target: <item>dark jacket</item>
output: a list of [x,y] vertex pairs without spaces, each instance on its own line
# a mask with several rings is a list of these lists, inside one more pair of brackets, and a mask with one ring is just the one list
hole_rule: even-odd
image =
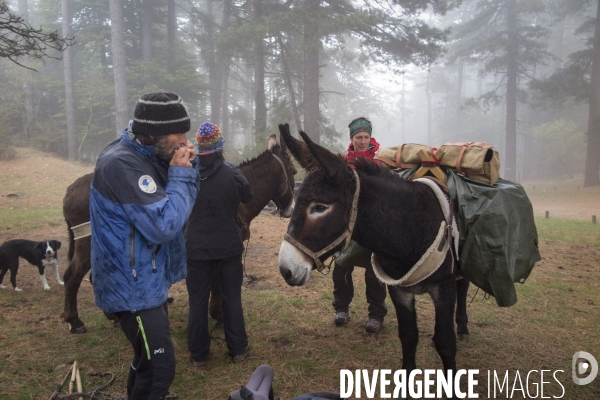
[[188,258],[195,260],[218,260],[225,259],[241,254],[244,250],[241,230],[237,223],[237,215],[240,202],[247,203],[252,199],[252,190],[249,183],[237,167],[224,161],[220,153],[211,153],[213,154],[199,156],[200,170],[202,189],[195,204],[186,227],[185,234],[186,249]]
[[93,275],[96,305],[106,312],[113,312],[148,309],[158,307],[166,301],[170,285],[186,277],[186,257],[182,231],[198,193],[199,175],[197,169],[186,167],[170,167],[157,159],[153,146],[143,146],[133,142],[125,130],[119,140],[108,145],[98,159],[91,186],[90,199],[90,213],[92,233],[91,264]]

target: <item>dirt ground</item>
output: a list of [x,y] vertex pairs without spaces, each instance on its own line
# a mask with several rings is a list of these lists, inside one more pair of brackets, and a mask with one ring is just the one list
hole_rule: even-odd
[[[74,164],[41,153],[18,149],[16,160],[0,162],[0,210],[19,210],[60,207],[67,186],[80,176],[92,171],[92,166]],[[289,297],[312,303],[320,303],[325,311],[318,318],[323,330],[306,322],[294,330],[326,342],[332,334],[331,319],[333,315],[329,299],[323,301],[324,293],[319,279],[311,279],[306,286],[299,288],[289,287],[281,277],[276,266],[279,247],[288,222],[264,211],[251,223],[251,237],[245,257],[246,273],[255,277],[254,283],[243,288],[243,293],[277,290]],[[25,293],[33,293],[33,297],[7,301],[8,308],[0,309],[0,346],[7,353],[0,358],[0,369],[15,370],[22,361],[14,360],[8,344],[1,343],[6,337],[2,324],[22,324],[42,342],[50,341],[49,330],[69,338],[68,327],[58,318],[63,302],[63,290],[47,271],[48,282],[52,289],[44,292],[36,269],[22,260],[18,275],[18,283]],[[543,260],[536,265],[536,274],[555,274],[575,265],[578,273],[565,278],[566,291],[570,282],[586,282],[598,286],[600,251],[596,246],[572,245],[541,240],[539,245]],[[591,215],[600,215],[600,192],[599,188],[579,189],[556,190],[557,194],[548,200],[541,190],[555,190],[551,183],[524,184],[533,204],[535,215],[542,215],[549,209],[553,217],[589,219]],[[59,252],[59,267],[62,275],[67,267],[67,228],[60,218],[27,231],[27,238],[33,240],[52,238],[63,241],[63,247]],[[249,331],[250,341],[257,343],[260,336],[266,342],[265,347],[274,346],[270,354],[259,345],[253,354],[256,362],[283,354],[291,340],[275,332],[254,329]],[[600,307],[599,291],[597,287],[592,290],[593,295],[585,295],[579,305],[571,306],[574,318],[597,318]],[[91,285],[86,279],[79,290],[80,314],[99,313],[94,305]],[[579,328],[574,321],[573,332],[565,333],[565,337],[575,337],[583,343],[592,342],[595,350],[599,350],[598,333]],[[345,339],[361,343],[372,342],[360,328],[364,321],[362,315],[352,322],[358,332],[350,335]],[[185,283],[177,283],[171,291],[178,305],[187,302]],[[0,242],[26,234],[22,231],[0,227]],[[569,346],[563,348],[540,348],[547,358],[572,351]],[[332,382],[317,371],[311,383],[315,387],[325,387]],[[493,323],[475,318],[473,324],[480,329],[492,331]],[[278,388],[281,393],[292,393],[291,389],[298,381],[280,382]],[[254,320],[267,319],[270,310],[252,310]],[[185,327],[184,319],[174,319],[172,331],[183,331]],[[42,395],[34,398],[48,398],[47,382],[38,382]],[[178,372],[196,377],[198,373],[178,364]],[[546,304],[531,305],[531,314],[543,310]],[[600,388],[593,395],[585,394],[584,399],[600,398]],[[388,334],[398,334],[391,320]],[[197,385],[206,384],[203,374]],[[478,354],[475,358],[486,357],[486,354]],[[0,384],[0,399],[12,397],[3,397]],[[11,285],[5,277],[4,286]],[[312,356],[318,364],[318,354]],[[493,339],[482,337],[481,342]],[[76,339],[80,344],[85,343],[82,339]],[[514,351],[530,351],[522,348]],[[30,357],[36,357],[33,349]],[[399,349],[396,338],[394,346]],[[517,360],[519,355],[510,355]],[[470,292],[471,299],[476,295]],[[580,191],[579,195],[570,195]],[[586,196],[580,196],[585,190]]]

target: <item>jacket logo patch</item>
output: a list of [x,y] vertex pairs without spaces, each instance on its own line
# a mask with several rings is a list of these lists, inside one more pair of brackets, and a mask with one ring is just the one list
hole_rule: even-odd
[[157,354],[163,353],[163,354],[165,353],[164,348],[160,348],[155,350],[154,351],[155,356]]
[[157,188],[157,186],[155,182],[151,176],[148,175],[144,175],[139,178],[138,184],[141,190],[146,193],[155,193]]

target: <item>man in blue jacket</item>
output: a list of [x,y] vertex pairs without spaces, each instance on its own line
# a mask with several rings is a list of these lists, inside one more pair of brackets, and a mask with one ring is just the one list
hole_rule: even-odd
[[118,314],[122,328],[134,351],[127,384],[128,399],[165,399],[175,375],[175,357],[170,332],[166,303],[169,287],[186,277],[186,256],[183,229],[198,194],[200,175],[190,162],[195,157],[193,146],[185,137],[190,128],[190,120],[187,110],[180,97],[171,93],[144,94],[136,104],[133,121],[118,140],[108,145],[99,156],[91,186],[90,207],[92,234],[91,261],[96,305],[104,311]]

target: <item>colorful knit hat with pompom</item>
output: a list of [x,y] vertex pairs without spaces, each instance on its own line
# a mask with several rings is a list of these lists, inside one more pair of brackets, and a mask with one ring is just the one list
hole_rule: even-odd
[[196,146],[200,154],[206,154],[213,153],[218,151],[222,151],[224,144],[224,139],[220,130],[218,126],[208,121],[206,121],[201,125],[196,134]]

